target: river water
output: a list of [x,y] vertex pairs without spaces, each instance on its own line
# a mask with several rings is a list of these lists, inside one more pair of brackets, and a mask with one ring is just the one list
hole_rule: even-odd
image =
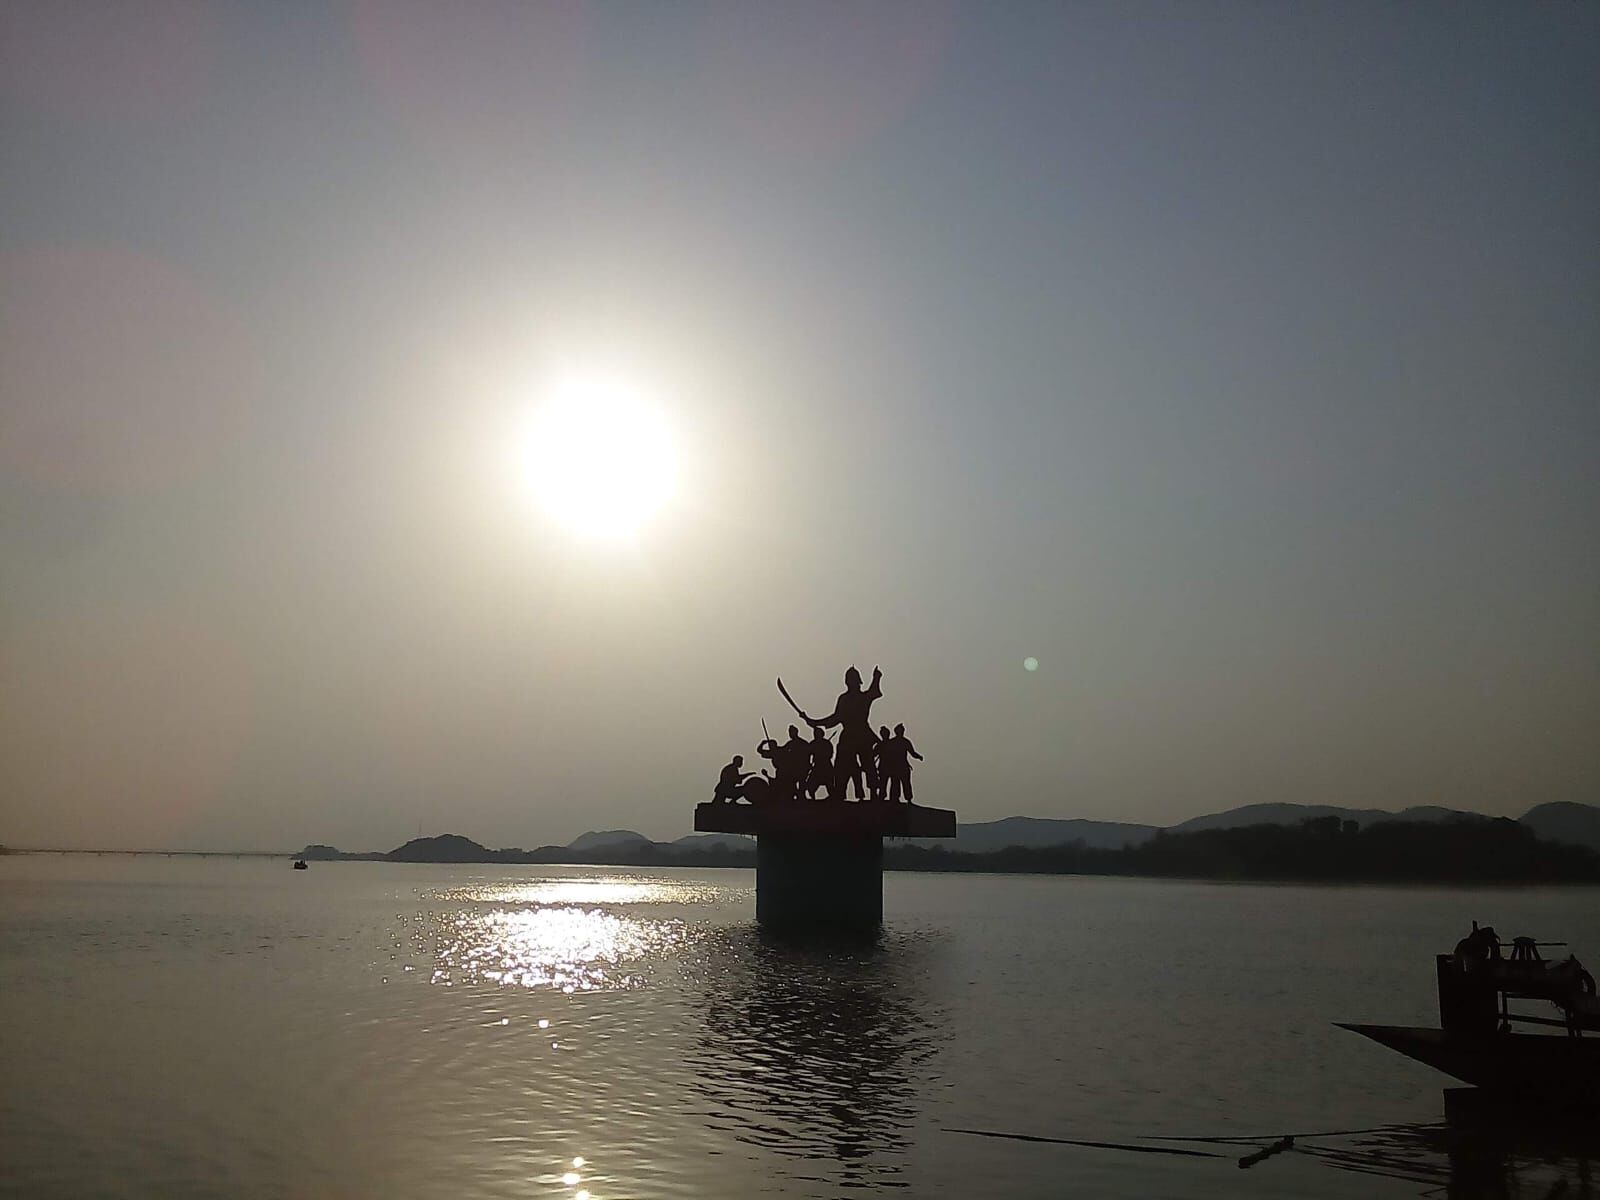
[[[916,1196],[1587,1196],[1600,1167],[1573,1143],[1462,1141],[1444,1121],[1441,1076],[1332,1025],[1336,1020],[1436,1025],[1431,962],[1477,919],[1510,933],[1569,939],[1580,958],[1600,963],[1600,893],[1592,889],[1493,890],[1237,885],[1076,877],[887,874],[885,932],[873,945],[797,946],[767,939],[754,928],[752,872],[335,863],[295,873],[284,860],[19,855],[0,858],[0,1194],[33,1197],[548,1197],[559,1200],[692,1196],[831,1197],[884,1188]],[[1271,1137],[1301,1133],[1296,1148],[1241,1171],[1235,1161],[1257,1146],[1201,1139]],[[1089,1146],[985,1137],[958,1129],[1112,1144]]]

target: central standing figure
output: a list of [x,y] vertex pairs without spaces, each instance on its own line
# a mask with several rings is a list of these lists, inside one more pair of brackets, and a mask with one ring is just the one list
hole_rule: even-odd
[[[839,695],[833,713],[821,718],[806,718],[813,728],[824,729],[837,725],[841,729],[834,764],[834,785],[830,790],[830,797],[844,798],[847,782],[854,782],[858,800],[867,800],[877,791],[877,771],[873,753],[876,740],[870,723],[871,703],[881,697],[881,669],[874,667],[871,686],[863,691],[861,673],[852,665],[844,675],[846,690]],[[863,788],[863,774],[867,784]]]

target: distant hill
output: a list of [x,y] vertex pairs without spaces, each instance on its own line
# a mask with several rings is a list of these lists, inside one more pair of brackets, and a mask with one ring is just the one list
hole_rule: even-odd
[[[1142,844],[1158,831],[1157,826],[1093,821],[1012,817],[997,821],[961,823],[954,844],[947,840],[915,840],[905,843],[970,853],[985,853],[1010,847],[1041,848],[1063,845],[1081,839],[1088,849],[1115,849]],[[1486,820],[1485,815],[1438,806],[1413,806],[1397,812],[1380,809],[1282,803],[1253,804],[1192,818],[1165,829],[1171,834],[1243,828],[1258,825],[1298,826],[1303,821],[1332,816],[1357,822],[1362,828],[1392,822],[1419,823]],[[1581,845],[1600,850],[1600,807],[1572,802],[1555,802],[1535,806],[1519,821],[1543,840]]]
[[1015,816],[993,821],[958,823],[956,839],[906,839],[904,843],[971,853],[982,853],[1016,846],[1047,847],[1082,841],[1087,847],[1099,849],[1116,849],[1139,844],[1155,835],[1157,827],[1148,825],[1075,819],[1055,819]]
[[[1038,851],[1081,843],[1084,852],[1131,851],[1150,844],[1157,834],[1186,835],[1274,825],[1296,828],[1308,820],[1331,817],[1356,821],[1362,830],[1393,824],[1410,826],[1460,822],[1476,826],[1493,822],[1481,815],[1435,806],[1417,806],[1400,811],[1289,804],[1256,804],[1196,817],[1165,830],[1149,825],[1088,820],[1017,817],[959,824],[956,839],[892,839],[887,845],[913,851],[940,850],[961,855],[993,855],[1007,850]],[[530,852],[515,848],[492,850],[458,834],[416,839],[388,853],[347,854],[325,845],[308,845],[299,857],[310,859],[376,859],[401,862],[602,863],[645,865],[753,865],[755,839],[731,834],[691,834],[666,843],[657,843],[633,830],[588,831],[564,846],[542,846]],[[1543,841],[1577,845],[1600,851],[1600,807],[1568,802],[1538,804],[1516,823]],[[1053,861],[1051,867],[1002,866],[994,869],[1064,869]],[[909,865],[913,857],[902,856],[901,866]],[[1099,865],[1069,869],[1101,869]]]
[[1355,820],[1363,826],[1388,821],[1437,821],[1453,819],[1481,819],[1481,815],[1434,806],[1420,806],[1409,808],[1397,813],[1379,809],[1365,809],[1285,803],[1269,803],[1249,805],[1216,813],[1199,816],[1170,827],[1169,832],[1178,833],[1217,829],[1239,828],[1261,824],[1295,825],[1304,820],[1333,816],[1346,820]]
[[1531,829],[1542,839],[1584,845],[1600,851],[1600,807],[1572,802],[1550,802],[1533,807],[1520,819],[1520,823]]
[[755,839],[725,834],[691,835],[672,843],[657,843],[631,830],[588,832],[566,846],[546,845],[529,851],[518,847],[490,849],[462,835],[448,834],[416,838],[389,852],[348,853],[328,845],[310,844],[297,857],[309,860],[336,861],[370,860],[418,863],[585,864],[638,865],[754,865]]
[[400,862],[469,863],[492,861],[492,853],[480,844],[462,836],[453,834],[444,834],[439,836],[413,839],[384,856],[387,860]]
[[[1143,824],[1071,819],[1048,819],[1016,816],[994,821],[959,823],[956,839],[910,839],[903,843],[966,853],[987,853],[1012,847],[1047,848],[1081,841],[1088,849],[1118,849],[1140,845],[1162,831],[1160,827]],[[1384,810],[1289,804],[1251,805],[1196,817],[1165,830],[1170,833],[1237,828],[1263,824],[1296,825],[1307,819],[1330,816],[1357,821],[1364,826],[1387,821],[1440,821],[1455,818],[1471,818],[1475,815],[1432,806],[1415,807],[1396,813]]]
[[1377,821],[1362,825],[1331,812],[1314,820],[1291,823],[1264,823],[1187,832],[1169,832],[1121,850],[1097,849],[1071,844],[1053,847],[1014,847],[986,853],[963,853],[917,846],[889,846],[884,857],[886,869],[1116,875],[1198,879],[1375,882],[1527,883],[1600,883],[1600,855],[1588,847],[1545,841],[1514,819]]
[[718,833],[708,834],[693,834],[678,838],[669,844],[673,848],[700,850],[721,847],[732,850],[755,850],[755,838],[745,835]]
[[371,852],[349,853],[341,851],[335,847],[323,844],[310,844],[293,857],[311,861],[359,860],[377,861],[387,860],[388,855],[381,852]]
[[592,850],[603,846],[634,845],[640,844],[649,845],[654,844],[652,840],[635,831],[629,830],[610,830],[608,831],[592,831],[582,834],[567,844],[567,849],[577,851]]

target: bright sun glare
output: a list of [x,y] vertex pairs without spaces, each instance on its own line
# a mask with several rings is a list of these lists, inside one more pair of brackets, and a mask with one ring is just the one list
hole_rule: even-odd
[[636,388],[618,380],[602,377],[569,378],[554,388],[534,418],[526,457],[529,479],[540,506],[568,531],[595,541],[627,540],[637,534],[674,497],[678,476],[678,452],[662,412]]

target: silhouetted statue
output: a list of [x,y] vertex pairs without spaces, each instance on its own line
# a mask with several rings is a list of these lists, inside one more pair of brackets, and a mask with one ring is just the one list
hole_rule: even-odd
[[779,761],[782,756],[780,744],[774,739],[766,737],[757,744],[757,753],[771,764],[772,768],[771,774],[764,767],[761,772],[761,776],[770,782],[777,773],[779,768]]
[[809,745],[809,769],[804,791],[808,799],[819,800],[818,790],[827,789],[831,798],[833,794],[833,745],[822,728],[816,727]]
[[871,798],[876,802],[882,802],[885,798],[886,781],[882,753],[883,746],[891,739],[888,725],[880,726],[874,739],[873,758],[875,774]]
[[797,725],[789,725],[788,730],[789,739],[779,747],[779,756],[777,760],[777,789],[783,799],[800,800],[808,776],[812,751],[811,744],[802,738]]
[[734,755],[730,762],[721,769],[712,802],[731,803],[743,796],[745,781],[753,778],[753,773],[744,773],[740,770],[744,761],[742,755]]
[[902,789],[907,803],[912,802],[913,796],[910,759],[915,758],[921,762],[922,758],[905,734],[904,724],[896,724],[893,737],[886,737],[879,747],[881,776],[887,778],[887,797],[890,803],[898,803]]
[[[873,752],[876,739],[870,724],[871,704],[882,696],[881,685],[882,671],[874,667],[871,686],[863,691],[860,672],[853,665],[845,674],[846,690],[838,696],[834,710],[828,716],[814,719],[800,713],[815,728],[841,727],[835,759],[833,795],[844,799],[847,785],[853,779],[858,799],[866,799],[876,787],[876,769]],[[863,787],[863,774],[867,786]]]

